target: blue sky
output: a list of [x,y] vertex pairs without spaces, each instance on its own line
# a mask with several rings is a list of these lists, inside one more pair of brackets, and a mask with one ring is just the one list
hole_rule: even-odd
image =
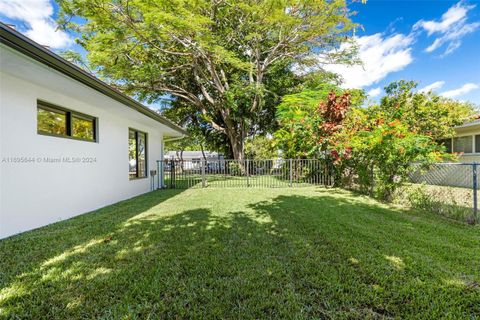
[[[449,1],[435,0],[413,1],[389,1],[369,0],[366,5],[357,4],[353,7],[358,13],[354,20],[362,25],[364,29],[358,32],[357,36],[361,38],[377,34],[380,41],[375,42],[372,51],[384,44],[392,37],[397,37],[397,48],[388,47],[380,58],[371,56],[372,64],[383,65],[387,70],[389,63],[392,70],[397,65],[400,70],[389,72],[386,76],[374,83],[363,87],[368,91],[383,87],[392,81],[400,79],[414,80],[418,82],[420,90],[433,84],[434,91],[456,99],[468,100],[480,105],[480,1]],[[385,58],[395,53],[405,53],[405,56],[398,54],[392,63]],[[437,48],[431,45],[436,42],[442,44]]]
[[[369,92],[371,99],[377,99],[383,95],[383,87],[392,81],[402,79],[419,81],[419,89],[430,89],[445,96],[461,100],[470,101],[480,105],[480,2],[476,0],[461,1],[431,0],[418,1],[414,0],[395,1],[383,0],[368,0],[366,4],[356,3],[350,7],[358,13],[352,19],[364,27],[357,30],[356,36],[364,66],[347,67],[343,66],[327,66],[326,68],[342,75],[345,81],[344,86],[362,88]],[[0,0],[0,21],[17,25],[17,29],[41,44],[48,45],[54,50],[72,49],[82,51],[73,41],[74,36],[55,30],[56,4],[51,0]]]

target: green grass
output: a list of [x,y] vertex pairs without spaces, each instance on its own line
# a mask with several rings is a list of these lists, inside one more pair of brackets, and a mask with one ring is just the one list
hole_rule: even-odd
[[[249,187],[266,188],[286,188],[291,186],[298,187],[306,187],[316,185],[324,185],[332,182],[332,181],[320,176],[296,178],[292,179],[291,185],[290,182],[289,177],[285,178],[280,175],[253,175],[248,177],[244,176],[239,176],[216,174],[205,174],[205,187],[210,188],[244,188]],[[174,183],[176,189],[198,188],[202,188],[202,174],[177,174],[173,184],[169,176],[165,176],[165,186],[171,187]]]
[[344,191],[309,187],[297,189],[201,189],[156,191],[73,219],[0,241],[0,318],[38,319],[117,318],[229,318],[233,319],[302,318],[362,319],[367,318],[411,318],[426,319],[453,318],[480,319],[480,228],[450,221],[432,214],[402,211]]
[[397,190],[394,201],[403,205],[409,205],[410,207],[428,211],[449,218],[465,222],[471,222],[475,221],[473,210],[474,201],[473,200],[473,189],[454,187],[417,184],[408,184]]

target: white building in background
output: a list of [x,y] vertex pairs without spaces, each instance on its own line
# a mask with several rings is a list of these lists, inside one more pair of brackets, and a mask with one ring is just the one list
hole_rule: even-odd
[[460,154],[459,160],[462,162],[480,162],[480,119],[476,119],[468,122],[460,126],[455,127],[455,136],[452,138],[444,139],[440,142],[446,146],[447,152],[452,153],[456,153]]
[[5,25],[0,23],[0,239],[78,215],[146,192],[158,186],[157,180],[152,178],[152,171],[157,169],[156,161],[163,159],[163,139],[183,136],[185,131],[160,115],[109,86],[103,82]]
[[196,161],[205,160],[209,161],[222,160],[224,159],[224,155],[220,153],[216,152],[208,151],[169,151],[165,152],[164,159],[167,160],[173,160]]
[[222,170],[225,166],[225,159],[223,154],[217,152],[209,151],[169,151],[164,153],[164,160],[168,161],[169,160],[183,161],[183,169],[188,170],[192,170],[201,168],[201,163],[203,159],[210,170]]

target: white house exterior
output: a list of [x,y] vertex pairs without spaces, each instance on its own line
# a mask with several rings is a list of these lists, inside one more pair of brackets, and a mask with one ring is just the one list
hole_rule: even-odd
[[167,166],[169,160],[182,161],[182,165],[183,170],[201,170],[202,161],[206,161],[205,162],[208,167],[208,170],[224,170],[226,162],[223,154],[217,152],[207,151],[169,151],[164,153],[164,159]]
[[460,155],[459,160],[465,163],[480,162],[480,119],[475,119],[464,124],[460,126],[455,127],[455,135],[453,138],[443,139],[442,142],[446,147],[448,152],[452,152],[456,153]]
[[200,162],[202,159],[208,161],[216,161],[224,159],[224,155],[220,153],[212,151],[207,151],[201,152],[203,151],[169,151],[165,152],[164,159],[167,160],[180,160],[187,161]]
[[150,170],[156,170],[156,161],[163,159],[163,138],[180,137],[185,133],[182,129],[151,110],[110,87],[96,78],[4,25],[0,24],[1,39],[0,50],[0,239],[68,218],[150,191],[154,180],[154,187],[158,187],[156,180],[151,178]]

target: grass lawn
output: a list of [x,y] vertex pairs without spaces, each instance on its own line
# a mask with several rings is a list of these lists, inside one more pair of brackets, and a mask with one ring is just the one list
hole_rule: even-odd
[[[406,203],[410,203],[412,207],[417,208],[424,209],[444,216],[450,218],[465,222],[473,220],[474,216],[473,211],[473,198],[474,194],[472,189],[456,187],[431,185],[409,184],[404,186],[397,191],[395,202]],[[412,199],[408,200],[410,196]]]
[[73,219],[0,241],[0,318],[38,319],[115,318],[231,318],[235,319],[274,318],[332,318],[336,319],[367,318],[413,318],[424,319],[453,318],[480,319],[480,228],[454,222],[426,213],[405,212],[344,191],[318,188],[292,189],[200,189],[156,191]]
[[[333,185],[333,180],[323,176],[317,176],[292,179],[292,183],[288,178],[285,178],[280,175],[253,175],[248,177],[244,176],[236,176],[216,174],[207,174],[205,177],[205,187],[218,188],[245,188],[249,187],[266,188],[285,188],[291,185],[295,187],[306,187],[314,185]],[[178,174],[173,183],[168,175],[165,179],[165,185],[170,186],[175,185],[175,187],[179,189],[194,188],[202,188],[202,174],[192,174],[184,175]]]

